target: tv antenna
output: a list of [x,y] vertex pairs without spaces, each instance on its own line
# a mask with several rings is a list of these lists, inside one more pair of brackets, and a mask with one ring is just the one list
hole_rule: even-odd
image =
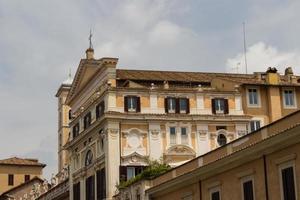
[[244,21],[243,23],[243,33],[244,47],[244,54],[245,66],[246,74],[248,74],[247,57],[246,53],[247,54],[246,39],[245,23]]
[[92,49],[93,48],[92,41],[92,35],[93,37],[92,32],[92,31],[90,28],[89,41],[89,48]]

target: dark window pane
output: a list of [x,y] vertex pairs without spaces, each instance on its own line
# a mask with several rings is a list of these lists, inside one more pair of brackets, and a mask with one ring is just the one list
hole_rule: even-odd
[[215,192],[214,192],[210,195],[212,195],[211,198],[213,200],[220,200],[220,195],[219,191]]
[[9,186],[13,186],[14,184],[14,175],[13,174],[9,174],[8,177],[8,184]]
[[248,182],[244,182],[243,184],[244,200],[252,200],[254,199],[253,194],[253,182],[251,181],[246,181]]
[[217,140],[217,141],[219,145],[219,146],[223,146],[226,145],[227,141],[227,139],[225,135],[223,134],[219,134]]
[[281,171],[282,175],[282,184],[284,200],[295,200],[296,198],[295,191],[294,174],[293,167],[289,167],[287,168],[286,168]]
[[30,175],[25,175],[24,178],[24,182],[28,182],[30,179]]

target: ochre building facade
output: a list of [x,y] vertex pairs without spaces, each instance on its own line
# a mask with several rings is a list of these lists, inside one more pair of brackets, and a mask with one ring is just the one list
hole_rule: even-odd
[[59,146],[60,168],[65,164],[69,164],[70,170],[70,199],[111,199],[117,192],[116,185],[122,180],[127,180],[137,175],[147,166],[148,160],[157,160],[161,159],[170,166],[175,167],[237,139],[299,109],[300,103],[300,77],[293,74],[291,68],[287,68],[284,75],[280,75],[275,68],[270,68],[265,72],[250,74],[238,74],[187,72],[153,71],[116,69],[118,58],[108,58],[94,59],[94,49],[89,48],[86,52],[86,58],[81,60],[72,83],[65,84],[58,91],[60,120],[59,137],[61,142]]

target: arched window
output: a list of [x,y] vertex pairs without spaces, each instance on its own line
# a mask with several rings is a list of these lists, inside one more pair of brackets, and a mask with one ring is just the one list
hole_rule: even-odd
[[220,133],[217,138],[217,143],[218,141],[219,146],[223,146],[226,145],[227,141],[227,139],[225,135],[221,133]]
[[93,154],[91,150],[88,150],[87,154],[86,152],[85,162],[85,166],[87,166],[91,164],[93,160]]

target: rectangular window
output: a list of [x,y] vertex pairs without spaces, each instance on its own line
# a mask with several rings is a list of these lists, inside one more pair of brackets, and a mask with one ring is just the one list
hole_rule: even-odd
[[74,138],[79,135],[80,126],[79,123],[76,123],[73,127],[72,129],[73,137]]
[[79,182],[75,184],[73,184],[73,199],[76,200],[80,200],[80,182]]
[[89,200],[94,200],[95,198],[95,190],[94,192],[95,187],[95,183],[94,176],[91,176],[87,178],[86,181],[86,199]]
[[180,98],[179,101],[179,107],[180,113],[188,113],[188,99],[186,98]]
[[181,127],[181,144],[189,145],[188,144],[188,139],[187,128],[185,127]]
[[212,113],[215,114],[228,114],[229,112],[228,104],[228,100],[227,99],[219,98],[214,98],[216,99],[212,99]]
[[257,89],[253,88],[249,88],[251,89],[248,89],[248,101],[249,105],[258,105],[258,93]]
[[24,178],[24,182],[28,182],[30,179],[30,175],[25,175]]
[[136,96],[125,96],[124,99],[124,108],[125,112],[140,112],[140,97]]
[[9,186],[13,186],[14,184],[14,175],[13,174],[9,174],[8,177],[8,184]]
[[248,181],[243,182],[243,195],[244,199],[242,200],[254,200],[254,193],[253,186],[253,182],[252,180],[248,180]]
[[294,173],[294,169],[291,165],[290,167],[284,168],[281,169],[281,176],[282,192],[283,200],[296,200],[295,186]]
[[87,113],[84,117],[84,129],[87,129],[91,124],[91,112]]
[[131,179],[131,178],[135,177],[135,167],[127,167],[127,180]]
[[176,144],[176,127],[170,127],[170,143],[171,145]]
[[252,120],[254,121],[250,121],[250,132],[256,131],[256,130],[260,129],[261,125],[260,126],[260,121],[258,120]]
[[295,97],[294,90],[290,89],[285,89],[283,93],[284,97],[283,100],[284,98],[284,106],[287,107],[295,107]]
[[211,200],[220,200],[220,191],[215,191],[211,193]]
[[174,98],[168,98],[168,113],[175,113],[176,109],[176,99]]
[[105,174],[105,170],[103,167],[102,169],[97,171],[96,173],[97,179],[97,200],[101,200],[105,199],[106,195],[106,189]]
[[100,118],[104,113],[104,110],[105,106],[104,101],[100,102],[96,107],[96,119]]

